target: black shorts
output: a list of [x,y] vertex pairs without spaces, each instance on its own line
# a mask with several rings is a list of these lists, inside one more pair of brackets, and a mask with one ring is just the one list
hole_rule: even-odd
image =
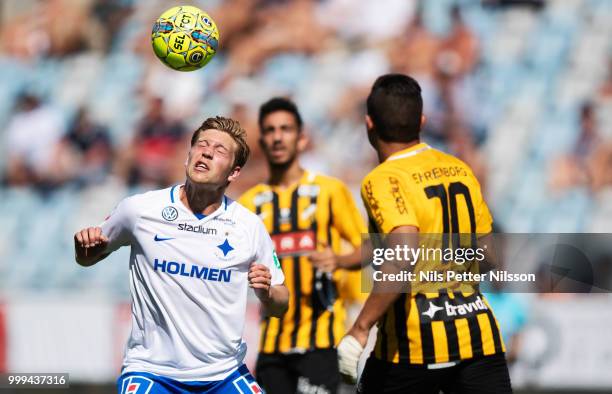
[[340,378],[339,375],[337,353],[335,349],[319,349],[300,354],[259,354],[255,369],[256,379],[267,394],[312,393],[325,393],[336,394]]
[[402,394],[406,393],[423,394],[437,394],[441,391],[446,394],[501,394],[512,393],[509,374],[504,354],[498,354],[470,360],[463,361],[454,366],[436,369],[430,369],[425,366],[399,364],[395,364],[380,360],[371,356],[367,361],[358,386],[358,394]]

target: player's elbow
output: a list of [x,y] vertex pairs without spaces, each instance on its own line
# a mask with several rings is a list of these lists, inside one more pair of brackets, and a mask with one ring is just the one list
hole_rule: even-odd
[[75,260],[78,265],[82,267],[89,267],[95,264],[95,261],[92,261],[80,258],[77,256],[75,256]]

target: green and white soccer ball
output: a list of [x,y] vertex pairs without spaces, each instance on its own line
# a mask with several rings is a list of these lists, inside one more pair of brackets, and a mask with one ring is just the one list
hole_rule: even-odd
[[156,20],[151,34],[152,46],[156,55],[164,64],[173,69],[181,71],[192,71],[204,67],[214,56],[218,50],[219,40],[219,31],[213,19],[205,12],[196,7],[190,6],[177,6],[167,10]]

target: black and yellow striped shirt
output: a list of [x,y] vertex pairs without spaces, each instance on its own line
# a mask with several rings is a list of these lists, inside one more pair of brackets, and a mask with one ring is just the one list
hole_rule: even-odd
[[[391,156],[368,174],[362,184],[362,196],[370,221],[370,231],[387,234],[399,226],[413,226],[418,228],[420,234],[436,235],[449,234],[489,234],[492,230],[492,218],[482,195],[479,183],[468,166],[458,159],[421,143]],[[425,364],[450,362],[505,352],[498,324],[484,296],[477,292],[460,289],[451,292],[446,289],[415,291],[401,295],[378,322],[378,333],[373,355],[379,359],[395,363]]]
[[341,253],[342,239],[357,247],[366,228],[348,188],[339,180],[305,171],[300,181],[291,187],[285,189],[264,184],[256,185],[241,196],[239,202],[260,216],[272,237],[286,279],[285,283],[290,293],[288,312],[281,318],[264,318],[261,328],[260,353],[278,353],[334,347],[345,332],[345,309],[344,302],[350,293],[358,294],[360,285],[359,271],[336,270],[333,275],[318,273],[309,261],[307,254],[327,244],[337,253]]

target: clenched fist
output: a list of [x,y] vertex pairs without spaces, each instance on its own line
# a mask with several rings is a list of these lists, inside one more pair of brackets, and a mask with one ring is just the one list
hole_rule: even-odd
[[105,249],[108,243],[108,238],[102,234],[102,229],[99,227],[90,227],[78,231],[74,236],[76,261],[81,265],[88,266],[93,264],[98,261],[101,255]]
[[269,270],[266,266],[261,264],[254,263],[250,266],[248,274],[249,287],[253,288],[256,294],[260,300],[264,301],[269,298],[269,292],[271,284],[271,280],[272,276]]

